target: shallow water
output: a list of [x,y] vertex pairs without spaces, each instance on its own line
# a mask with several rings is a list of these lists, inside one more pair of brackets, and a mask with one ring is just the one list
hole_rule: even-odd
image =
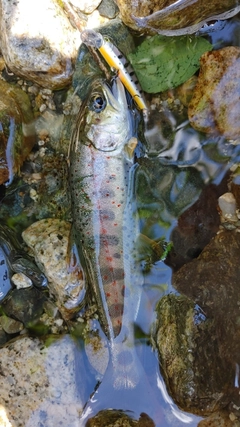
[[[166,246],[172,240],[172,233],[178,222],[178,218],[199,199],[202,190],[211,184],[218,186],[222,181],[232,165],[240,160],[240,146],[230,144],[221,137],[210,138],[192,129],[187,120],[186,111],[181,113],[170,111],[166,105],[160,121],[154,113],[151,121],[152,131],[148,130],[147,135],[149,142],[148,158],[144,159],[139,163],[135,179],[137,203],[136,207],[139,218],[140,232],[149,239],[148,243],[140,241],[138,245],[138,254],[144,278],[143,293],[135,327],[137,353],[147,376],[157,402],[150,407],[148,413],[154,420],[157,427],[180,427],[186,425],[193,427],[197,426],[201,418],[180,410],[168,394],[160,372],[156,353],[152,349],[149,342],[152,325],[154,321],[154,309],[160,298],[171,292],[176,292],[172,285],[171,279],[172,275],[171,260],[161,260],[152,249],[150,242],[162,240]],[[79,341],[76,345],[75,357],[76,373],[76,384],[78,388],[79,399],[83,405],[87,402],[97,383],[103,378],[90,363],[86,354],[83,343]],[[240,21],[235,18],[218,26],[209,26],[203,29],[200,33],[208,36],[217,49],[226,45],[240,45]],[[118,404],[122,410],[134,410],[139,403],[129,395],[128,407],[121,407],[121,400]],[[84,424],[76,418],[76,427]],[[98,329],[98,324],[93,322],[93,327]]]

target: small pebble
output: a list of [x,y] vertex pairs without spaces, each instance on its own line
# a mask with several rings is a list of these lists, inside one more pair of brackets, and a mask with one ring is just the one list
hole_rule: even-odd
[[41,104],[41,107],[40,105],[39,110],[41,113],[45,111],[47,108],[46,104]]
[[219,197],[218,201],[219,207],[221,211],[221,214],[224,219],[227,219],[233,221],[237,221],[236,208],[236,200],[232,193],[228,192]]
[[11,279],[14,284],[17,288],[18,289],[30,287],[32,286],[32,282],[30,278],[28,278],[25,274],[21,273],[17,273],[13,275]]
[[9,334],[14,334],[20,332],[24,327],[22,323],[5,315],[0,317],[0,322],[5,332]]

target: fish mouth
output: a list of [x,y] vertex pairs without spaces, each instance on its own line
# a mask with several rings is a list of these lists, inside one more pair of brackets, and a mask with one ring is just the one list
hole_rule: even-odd
[[103,91],[107,101],[111,106],[114,110],[118,111],[120,109],[128,109],[128,105],[126,93],[125,88],[120,79],[117,77],[118,78],[114,78],[110,84],[103,83]]

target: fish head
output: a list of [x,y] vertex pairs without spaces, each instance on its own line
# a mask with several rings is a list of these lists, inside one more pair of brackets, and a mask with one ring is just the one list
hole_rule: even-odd
[[81,127],[84,128],[85,138],[79,138],[87,144],[91,144],[98,150],[106,152],[111,152],[112,155],[120,153],[124,147],[131,139],[134,135],[134,120],[136,120],[135,112],[128,106],[128,96],[122,83],[117,76],[110,84],[103,80],[98,80],[93,83],[89,94],[85,102],[84,115],[84,126]]

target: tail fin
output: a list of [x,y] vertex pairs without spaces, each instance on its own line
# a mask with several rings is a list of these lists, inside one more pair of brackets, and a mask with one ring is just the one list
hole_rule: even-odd
[[[157,400],[156,392],[154,393],[134,348],[129,353],[134,357],[131,364],[125,364],[124,360],[118,361],[119,365],[116,366],[115,354],[111,357],[105,374],[101,383],[87,403],[81,416],[79,427],[84,427],[88,425],[87,421],[96,415],[101,411],[109,409],[118,410],[126,414],[130,414],[133,419],[138,420],[144,414],[148,415],[152,421],[149,426],[158,427],[165,424],[161,422],[164,418],[161,406],[161,399]],[[121,354],[124,359],[124,352],[126,357],[129,360],[129,354],[123,350]]]

